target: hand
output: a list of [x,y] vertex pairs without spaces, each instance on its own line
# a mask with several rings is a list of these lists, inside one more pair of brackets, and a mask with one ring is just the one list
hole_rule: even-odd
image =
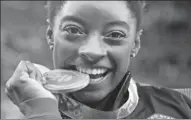
[[50,98],[56,100],[56,97],[49,91],[45,89],[41,83],[42,79],[42,75],[41,73],[31,62],[27,61],[21,61],[17,67],[11,78],[7,81],[5,91],[7,95],[11,100],[12,102],[18,106],[19,106],[19,104],[25,101],[36,98]]

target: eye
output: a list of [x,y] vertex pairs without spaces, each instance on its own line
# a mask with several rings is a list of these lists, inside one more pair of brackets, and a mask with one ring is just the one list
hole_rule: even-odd
[[84,33],[79,27],[72,25],[68,25],[70,26],[66,26],[63,30],[65,32],[66,32],[71,35],[83,35]]
[[123,32],[119,31],[112,31],[108,33],[105,37],[111,39],[121,39],[126,37],[126,36]]

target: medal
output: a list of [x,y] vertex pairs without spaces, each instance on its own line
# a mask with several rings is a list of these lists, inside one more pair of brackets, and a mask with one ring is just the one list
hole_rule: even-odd
[[[45,82],[43,85],[44,87],[45,88],[53,93],[65,93],[77,91],[84,88],[89,84],[90,80],[89,75],[81,73],[77,71],[68,70],[62,69],[49,70],[45,69],[45,67],[41,65],[35,64],[36,67],[40,70],[43,75],[43,78]],[[44,71],[45,70],[47,71]]]

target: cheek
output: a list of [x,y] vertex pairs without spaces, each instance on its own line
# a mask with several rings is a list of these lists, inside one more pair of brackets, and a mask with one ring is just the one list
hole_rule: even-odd
[[126,73],[128,69],[130,60],[130,48],[127,46],[129,45],[125,46],[114,47],[108,51],[108,56],[110,60],[114,66],[115,71],[114,72],[113,76],[112,76],[109,84],[111,85],[108,85],[112,87],[110,88],[115,88],[119,83],[122,79]]
[[54,46],[53,57],[54,67],[56,68],[60,68],[65,66],[65,63],[71,63],[69,62],[74,61],[74,59],[76,59],[77,54],[78,46],[75,46],[75,45],[63,40],[57,39],[55,39]]
[[126,73],[129,66],[130,58],[130,53],[131,49],[128,45],[124,45],[122,48],[122,46],[113,48],[109,53],[109,55],[116,69],[116,72],[119,72]]

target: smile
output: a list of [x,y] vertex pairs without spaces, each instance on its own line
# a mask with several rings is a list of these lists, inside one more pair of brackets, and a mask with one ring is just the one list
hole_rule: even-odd
[[112,71],[110,69],[101,67],[91,68],[79,66],[73,66],[69,68],[85,74],[88,74],[91,80],[91,82],[97,82],[101,80],[103,79],[101,78],[103,78],[110,72]]
[[109,71],[109,69],[103,68],[89,68],[79,67],[80,66],[76,67],[76,70],[82,73],[88,74],[90,77],[90,79],[96,79],[102,77],[104,77]]

